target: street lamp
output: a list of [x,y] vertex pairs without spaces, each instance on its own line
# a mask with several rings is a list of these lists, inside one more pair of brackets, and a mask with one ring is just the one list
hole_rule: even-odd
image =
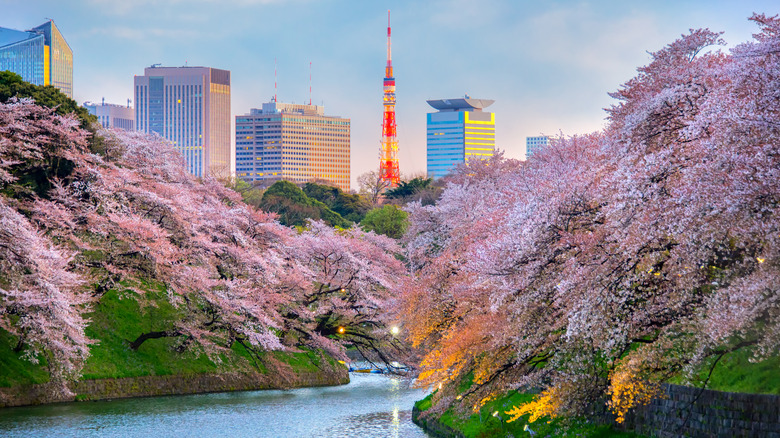
[[400,331],[399,327],[395,326],[392,326],[390,331],[393,336],[398,335]]

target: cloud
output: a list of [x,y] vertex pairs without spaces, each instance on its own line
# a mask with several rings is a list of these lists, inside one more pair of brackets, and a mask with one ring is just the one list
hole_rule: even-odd
[[626,65],[626,57],[635,58],[637,53],[642,54],[646,50],[659,48],[652,45],[663,39],[659,34],[659,26],[652,14],[623,11],[598,11],[586,3],[572,6],[553,8],[531,18],[528,23],[530,32],[543,44],[534,45],[539,48],[532,53],[539,59],[565,65],[572,65],[592,71],[609,73]]
[[476,28],[495,23],[505,11],[504,4],[500,3],[491,3],[489,8],[482,2],[470,0],[444,0],[431,4],[433,5],[428,12],[431,12],[430,22],[439,26],[454,28],[459,28],[466,32],[472,31]]
[[177,6],[183,4],[190,6],[200,4],[204,4],[226,6],[252,6],[300,2],[300,0],[231,0],[227,1],[223,0],[88,0],[89,3],[102,9],[103,11],[112,15],[125,16],[135,11],[155,6],[159,7],[170,6]]
[[196,30],[192,30],[169,28],[144,28],[121,26],[93,28],[85,33],[90,36],[109,36],[115,38],[135,41],[139,42],[148,40],[164,38],[168,40],[183,39],[191,40],[203,37],[203,33]]

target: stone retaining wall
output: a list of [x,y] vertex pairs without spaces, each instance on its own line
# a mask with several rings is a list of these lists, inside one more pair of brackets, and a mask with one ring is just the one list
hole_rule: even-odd
[[774,395],[731,393],[674,385],[664,385],[665,398],[654,400],[651,404],[632,413],[627,418],[625,428],[642,435],[664,438],[671,437],[735,437],[780,438],[780,396]]
[[437,421],[437,419],[432,417],[421,417],[421,413],[415,405],[412,411],[412,422],[417,425],[431,435],[438,438],[466,438],[461,432],[454,429]]
[[[620,428],[648,437],[671,438],[749,437],[754,438],[780,438],[780,396],[775,395],[731,393],[667,384],[663,386],[665,398],[656,399],[649,405],[629,413],[624,424]],[[415,408],[412,415],[413,422],[421,427],[433,436],[443,438],[463,438],[462,433],[438,422],[436,418],[426,418]],[[606,412],[597,419],[604,423],[614,424],[614,416]]]
[[272,374],[248,373],[232,373],[156,376],[145,376],[129,378],[85,380],[76,382],[68,386],[74,395],[66,396],[57,391],[52,385],[48,384],[20,386],[8,388],[0,388],[0,407],[20,406],[80,400],[99,400],[121,398],[202,393],[245,390],[276,389],[299,387],[331,386],[349,383],[348,373],[345,367],[338,365],[334,368],[325,367],[319,372],[298,373],[292,380],[283,380]]

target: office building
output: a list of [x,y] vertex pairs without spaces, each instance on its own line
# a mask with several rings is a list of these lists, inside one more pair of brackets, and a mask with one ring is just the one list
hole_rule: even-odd
[[135,125],[134,110],[129,104],[129,100],[127,106],[112,104],[106,104],[104,98],[101,104],[97,104],[86,101],[83,105],[91,115],[95,115],[98,119],[99,123],[105,128],[116,128],[126,130],[135,130]]
[[21,31],[0,27],[0,71],[8,70],[18,74],[26,81],[36,85],[52,85],[69,97],[73,98],[73,53],[63,36],[52,20],[26,31]]
[[473,99],[467,96],[463,98],[438,100],[427,100],[428,104],[439,111],[427,114],[427,172],[429,177],[436,179],[444,176],[458,165],[474,159],[486,159],[493,156],[495,149],[495,114],[484,110],[495,100]]
[[160,67],[155,65],[145,69],[143,76],[134,76],[135,116],[136,130],[149,133],[157,133],[172,143],[183,155],[189,172],[197,177],[211,176],[222,178],[232,177],[235,172],[235,157],[231,146],[230,71],[206,67]]
[[526,137],[526,159],[530,158],[533,154],[535,152],[549,145],[549,136],[536,136],[534,137]]
[[270,182],[281,179],[299,183],[315,180],[325,180],[344,190],[350,190],[350,119],[325,115],[323,106],[271,102],[262,104],[262,109],[251,109],[249,114],[236,117],[236,176],[248,182]]

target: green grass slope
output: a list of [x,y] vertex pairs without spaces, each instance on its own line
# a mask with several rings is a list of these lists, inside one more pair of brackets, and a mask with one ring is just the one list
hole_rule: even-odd
[[[482,438],[504,436],[530,436],[526,426],[537,436],[546,437],[634,438],[640,436],[632,433],[616,430],[609,425],[597,424],[578,419],[565,421],[557,419],[542,418],[532,423],[528,423],[522,418],[510,423],[505,421],[510,417],[504,413],[514,406],[533,400],[534,395],[514,391],[488,402],[483,406],[478,413],[474,413],[466,418],[460,416],[451,408],[446,411],[437,419],[439,423],[461,432],[466,438]],[[422,412],[430,409],[432,394],[414,404],[417,409]]]
[[[487,403],[477,412],[465,418],[459,415],[451,408],[444,412],[436,421],[461,432],[467,437],[507,436],[508,432],[515,436],[530,436],[524,429],[526,425],[538,436],[560,437],[567,436],[592,437],[638,437],[635,434],[617,430],[608,425],[590,423],[583,420],[552,420],[543,418],[531,423],[527,423],[527,417],[511,423],[504,422],[510,417],[504,413],[514,406],[533,400],[533,395],[513,391]],[[748,393],[773,394],[780,394],[780,355],[767,358],[758,362],[752,361],[753,353],[748,349],[741,349],[723,356],[715,365],[715,358],[711,358],[698,369],[692,381],[687,381],[678,376],[670,380],[670,383],[701,387],[708,377],[707,388],[718,391]],[[432,394],[414,404],[421,413],[431,408]],[[470,387],[470,374],[461,384],[459,390],[464,391]]]
[[757,362],[753,361],[753,352],[749,349],[741,349],[727,354],[721,358],[713,368],[716,358],[710,358],[701,366],[697,369],[693,379],[689,382],[681,377],[671,378],[670,383],[689,386],[702,387],[706,381],[706,389],[728,392],[768,394],[780,395],[780,354],[772,356]]
[[[87,316],[90,321],[87,331],[88,336],[97,341],[90,349],[90,355],[82,371],[82,380],[150,376],[181,375],[228,372],[251,372],[268,373],[267,365],[269,361],[289,367],[295,373],[317,371],[324,359],[333,367],[336,362],[313,351],[293,352],[265,352],[259,360],[248,352],[241,344],[237,343],[220,355],[219,360],[212,360],[205,354],[191,348],[182,349],[177,348],[179,340],[175,338],[148,339],[136,350],[130,349],[130,343],[142,333],[170,328],[174,320],[181,317],[180,312],[168,302],[160,286],[146,283],[141,284],[145,292],[142,297],[129,290],[112,290],[105,293]],[[49,382],[49,374],[44,357],[35,365],[24,358],[24,351],[14,352],[16,339],[7,332],[0,330],[0,388]]]

